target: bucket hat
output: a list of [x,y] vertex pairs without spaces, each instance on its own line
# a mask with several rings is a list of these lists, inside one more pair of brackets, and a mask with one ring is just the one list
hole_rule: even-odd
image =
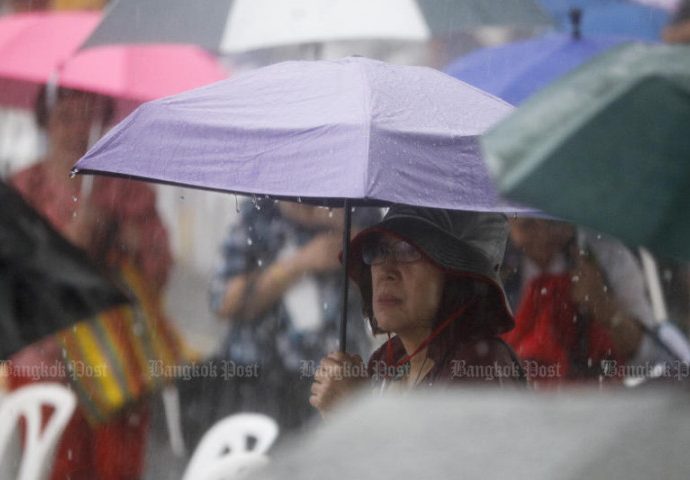
[[406,241],[416,247],[426,259],[437,265],[448,275],[469,278],[489,287],[484,289],[487,293],[483,306],[492,310],[487,317],[489,324],[485,325],[493,334],[500,334],[513,328],[514,322],[500,276],[500,271],[508,236],[508,221],[505,215],[497,213],[451,210],[398,205],[393,205],[382,221],[360,232],[351,242],[349,265],[350,276],[358,286],[363,296],[365,313],[372,316],[370,268],[363,261],[363,247],[382,233],[389,233]]

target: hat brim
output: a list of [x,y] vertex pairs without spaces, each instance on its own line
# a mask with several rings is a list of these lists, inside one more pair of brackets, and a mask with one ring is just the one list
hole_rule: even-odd
[[[364,263],[362,254],[363,246],[377,235],[390,234],[408,242],[417,248],[427,260],[441,268],[447,275],[468,278],[488,284],[494,294],[493,299],[498,306],[493,324],[489,328],[498,335],[514,328],[514,321],[499,274],[500,265],[491,265],[490,260],[473,246],[455,237],[422,218],[403,215],[397,215],[362,231],[351,240],[348,264],[349,276],[358,286],[363,296],[371,283],[366,276],[370,276],[370,268]],[[486,272],[492,272],[490,277]]]

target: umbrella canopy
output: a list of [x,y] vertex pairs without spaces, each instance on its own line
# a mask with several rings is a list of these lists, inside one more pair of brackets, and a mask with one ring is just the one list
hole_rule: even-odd
[[544,90],[523,104],[516,112],[485,135],[482,142],[489,166],[501,191],[508,197],[533,205],[562,218],[613,234],[630,243],[647,246],[656,252],[690,259],[690,218],[687,207],[690,203],[690,171],[687,159],[690,154],[690,47],[630,45],[617,48],[597,58]]
[[196,46],[182,45],[161,45],[105,47],[76,54],[78,47],[89,35],[101,18],[100,12],[40,12],[11,15],[0,18],[0,104],[17,106],[31,106],[35,100],[39,86],[53,80],[61,86],[89,91],[140,102],[158,98],[226,78],[227,74],[215,58]]
[[259,69],[213,85],[143,105],[100,140],[76,165],[76,171],[114,174],[201,188],[301,200],[346,208],[343,249],[344,283],[340,349],[345,347],[350,202],[367,205],[398,203],[486,211],[523,211],[522,207],[502,201],[494,190],[479,152],[478,137],[512,109],[506,103],[433,69],[390,65],[357,56],[337,61],[287,62]]
[[623,391],[603,393],[584,389],[557,394],[464,388],[454,392],[443,391],[425,395],[393,395],[362,399],[335,415],[309,435],[286,445],[282,451],[275,452],[271,463],[250,477],[255,480],[294,478],[305,480],[332,478],[374,480],[407,478],[544,480],[557,478],[567,480],[590,478],[631,480],[655,478],[686,479],[690,464],[686,446],[690,438],[690,406],[686,389],[671,390]]
[[578,38],[570,34],[551,33],[540,37],[496,47],[481,49],[458,59],[445,68],[446,73],[495,95],[514,105],[518,105],[534,93],[593,57],[627,40],[620,37],[591,37],[587,36]]
[[507,103],[430,68],[392,65],[359,57],[352,57],[337,61],[285,62],[240,75],[235,78],[172,97],[144,104],[105,136],[76,164],[76,171],[108,173],[208,189],[295,199],[300,198],[327,205],[343,206],[342,199],[351,199],[357,204],[403,203],[433,207],[494,211],[518,211],[522,208],[499,200],[478,151],[478,136],[512,110]]
[[233,53],[283,45],[341,40],[376,39],[422,41],[435,35],[487,25],[516,26],[528,28],[550,25],[551,21],[534,0],[511,0],[499,2],[487,2],[483,0],[332,0],[325,2],[318,0],[198,0],[191,2],[184,0],[119,0],[110,7],[103,21],[84,45],[85,48],[100,45],[123,43],[154,43],[163,42],[190,43],[223,53]]
[[645,5],[651,6],[669,11],[671,13],[677,12],[684,0],[633,0],[636,2]]
[[570,31],[571,27],[570,11],[574,8],[580,9],[582,13],[581,30],[584,36],[594,35],[621,36],[649,40],[660,40],[661,32],[671,19],[671,14],[668,8],[662,8],[658,5],[653,5],[649,2],[637,2],[630,0],[539,0],[540,4],[554,17],[561,31]]
[[46,82],[59,66],[66,62],[93,30],[100,19],[100,14],[93,12],[39,12],[8,15],[0,17],[0,92],[0,104],[24,107],[33,105],[38,86],[28,92],[26,82],[31,82],[37,85]]
[[63,65],[59,71],[57,80],[61,86],[103,94],[118,98],[142,102],[171,95],[227,78],[229,76],[214,56],[195,46],[183,45],[157,45],[135,46],[129,45],[94,48],[78,54]]
[[0,182],[0,250],[0,359],[5,359],[25,346],[93,315],[107,308],[127,301],[126,297],[86,258],[85,254],[62,237],[10,187]]

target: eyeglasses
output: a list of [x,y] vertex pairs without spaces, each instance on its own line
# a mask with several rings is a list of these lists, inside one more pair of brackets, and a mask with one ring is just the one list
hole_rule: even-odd
[[364,245],[362,249],[362,258],[364,263],[369,266],[383,264],[388,258],[393,258],[396,263],[410,263],[421,259],[422,255],[418,249],[406,241],[401,240],[390,243],[386,243],[382,241],[376,241]]

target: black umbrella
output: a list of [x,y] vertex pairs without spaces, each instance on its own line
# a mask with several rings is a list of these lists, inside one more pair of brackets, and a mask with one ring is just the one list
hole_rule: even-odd
[[84,252],[67,241],[13,190],[4,183],[0,182],[0,284],[0,359],[5,359],[25,346],[93,315],[109,307],[126,302],[127,297],[93,265]]

